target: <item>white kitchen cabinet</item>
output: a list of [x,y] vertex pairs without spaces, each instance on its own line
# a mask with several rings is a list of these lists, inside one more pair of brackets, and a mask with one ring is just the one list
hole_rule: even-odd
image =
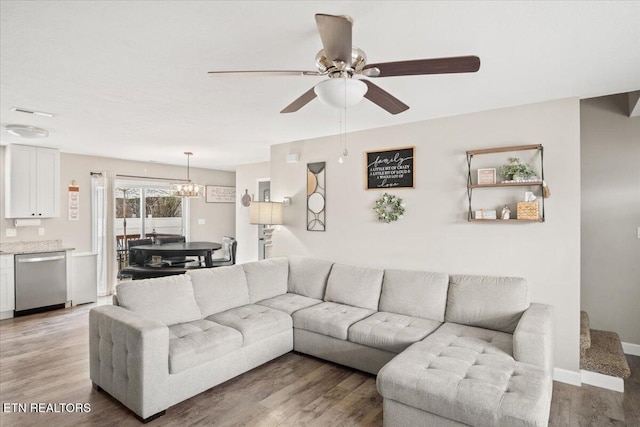
[[13,317],[13,311],[15,308],[15,296],[14,263],[14,255],[0,255],[0,319],[4,319]]
[[60,209],[60,156],[59,151],[55,149],[11,144],[6,147],[5,158],[5,218],[45,218],[58,217]]

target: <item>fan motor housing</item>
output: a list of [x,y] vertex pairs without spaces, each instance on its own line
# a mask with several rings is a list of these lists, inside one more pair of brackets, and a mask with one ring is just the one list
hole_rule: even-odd
[[338,60],[331,60],[326,57],[324,49],[321,49],[316,56],[316,66],[319,72],[323,74],[327,74],[331,77],[342,77],[346,74],[350,77],[354,74],[358,74],[362,72],[362,70],[366,64],[367,58],[365,52],[356,47],[352,47],[351,56],[351,64],[349,65],[342,61]]

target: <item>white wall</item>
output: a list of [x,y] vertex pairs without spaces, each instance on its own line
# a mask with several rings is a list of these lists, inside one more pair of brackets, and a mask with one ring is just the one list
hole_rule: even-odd
[[258,260],[258,225],[253,225],[249,223],[249,208],[242,206],[241,199],[247,190],[252,199],[258,200],[258,184],[260,180],[264,180],[270,177],[270,162],[257,163],[238,166],[236,169],[236,195],[237,199],[236,208],[236,239],[238,242],[236,258],[238,263],[241,263]]
[[[5,228],[13,228],[13,221],[4,218],[4,161],[5,147],[0,148],[0,164],[3,171],[0,175],[0,185],[1,190],[0,202],[3,208],[0,213],[0,242],[61,239],[65,246],[73,247],[80,251],[90,251],[92,247],[91,238],[91,181],[90,172],[108,171],[119,174],[178,179],[183,179],[187,176],[185,167],[130,161],[126,160],[61,153],[61,168],[60,218],[42,219],[42,226],[45,230],[45,236],[38,236],[38,227],[19,227],[17,237],[6,237]],[[220,242],[224,235],[233,235],[235,228],[235,208],[233,203],[206,203],[204,199],[191,199],[191,240]],[[235,184],[235,174],[231,172],[195,168],[191,168],[191,179],[200,184],[232,186]],[[68,221],[68,187],[74,179],[80,187],[80,221]],[[205,225],[198,224],[198,219],[205,219]]]
[[591,328],[613,331],[619,334],[623,342],[640,344],[640,242],[636,233],[640,224],[640,117],[628,118],[628,97],[624,94],[585,100],[581,101],[581,136],[582,238],[581,261],[582,291],[582,309],[588,311]]
[[[293,204],[285,209],[285,225],[274,234],[273,256],[299,254],[354,264],[461,273],[519,276],[528,278],[532,301],[554,305],[556,332],[556,367],[577,372],[579,365],[580,252],[580,136],[578,99],[568,99],[525,106],[420,122],[348,134],[349,159],[341,165],[336,162],[341,150],[337,136],[271,146],[271,193],[274,201],[286,196],[293,196]],[[547,221],[543,223],[513,224],[467,223],[466,150],[539,143],[545,146],[545,176],[553,195],[546,201]],[[390,191],[406,200],[407,210],[404,219],[392,224],[379,223],[371,207],[382,192],[364,190],[364,151],[415,145],[416,188]],[[327,161],[327,232],[306,232],[306,163]],[[513,202],[524,195],[524,190],[504,189],[505,201]],[[285,163],[288,153],[300,153],[300,163]],[[497,157],[494,166],[506,164],[508,155]]]

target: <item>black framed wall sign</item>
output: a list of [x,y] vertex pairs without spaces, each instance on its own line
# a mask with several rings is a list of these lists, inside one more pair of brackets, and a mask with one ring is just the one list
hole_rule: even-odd
[[365,158],[366,164],[366,189],[372,189],[405,188],[415,188],[414,160],[415,146],[409,146],[377,151],[366,152]]

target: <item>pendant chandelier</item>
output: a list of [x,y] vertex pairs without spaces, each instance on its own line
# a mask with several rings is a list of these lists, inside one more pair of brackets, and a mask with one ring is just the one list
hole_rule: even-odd
[[204,186],[193,183],[190,178],[190,164],[189,162],[190,156],[194,154],[191,152],[184,152],[185,155],[187,155],[187,182],[173,183],[171,185],[171,191],[173,192],[173,196],[180,197],[199,198],[203,197],[202,191],[203,193]]

